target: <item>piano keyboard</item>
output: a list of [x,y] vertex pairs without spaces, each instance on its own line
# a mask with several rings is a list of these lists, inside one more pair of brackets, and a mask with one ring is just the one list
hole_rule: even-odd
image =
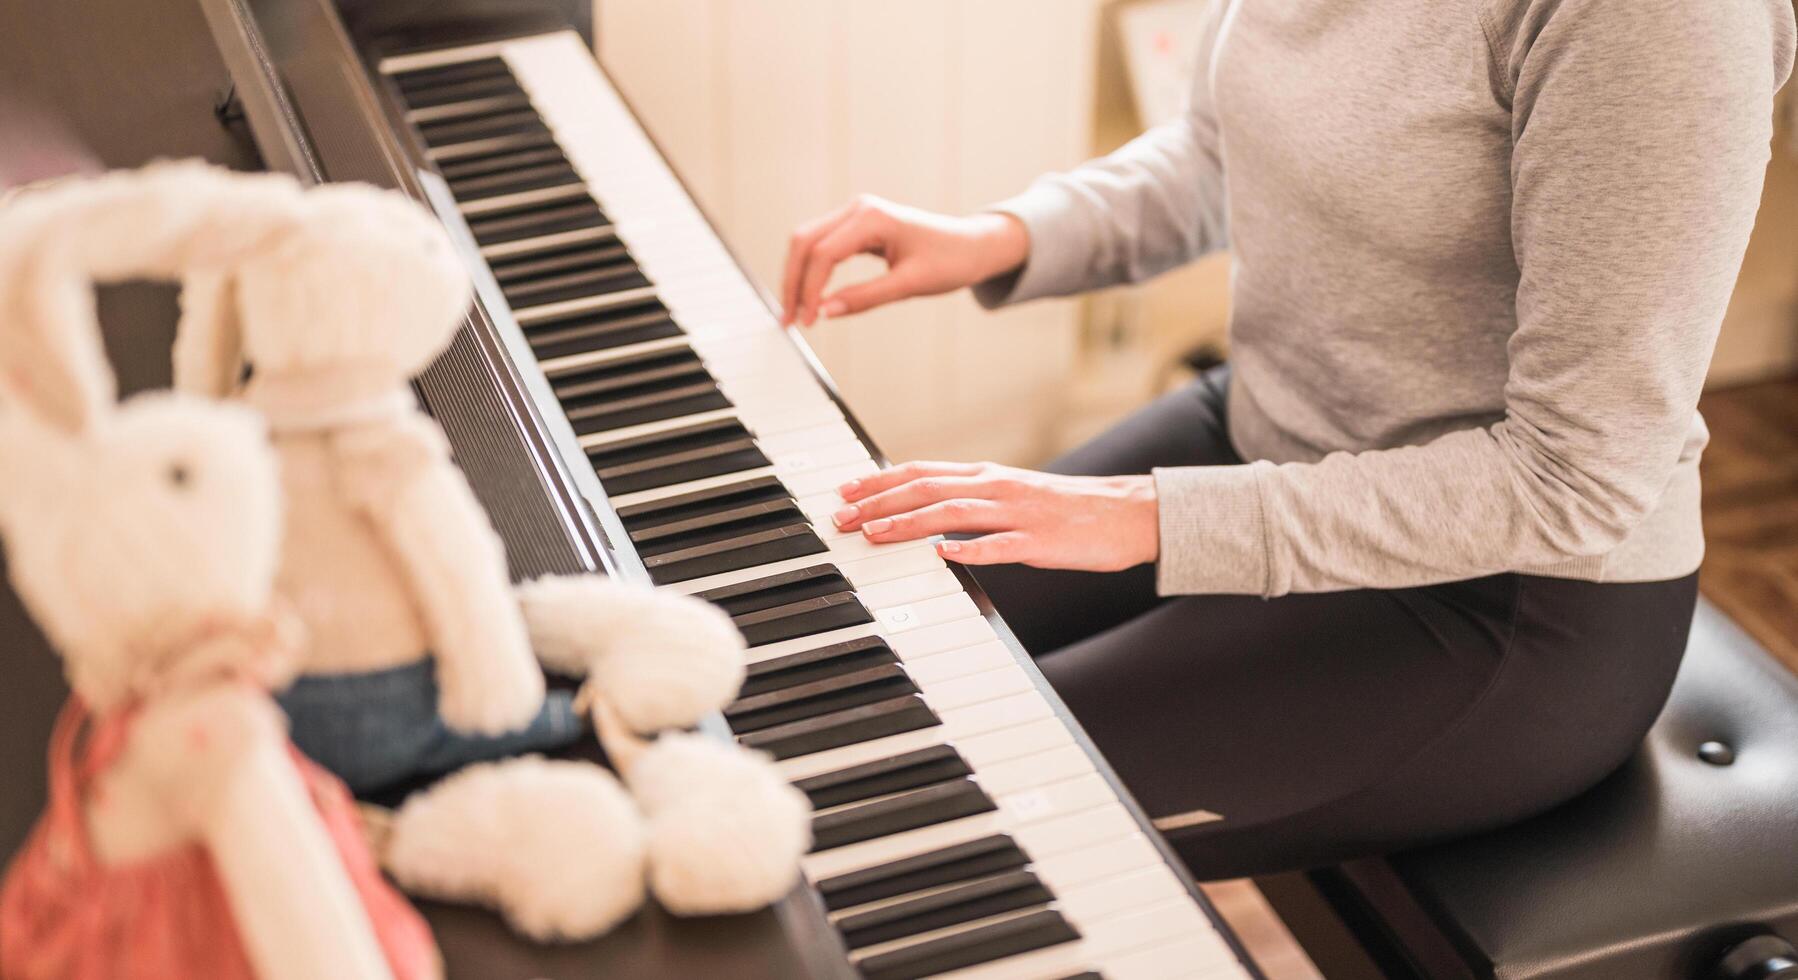
[[388,58],[381,63],[430,162],[444,179],[536,366],[546,421],[593,472],[653,582],[718,603],[751,643],[748,682],[725,719],[742,744],[766,751],[813,803],[815,846],[803,865],[856,969],[870,980],[924,977],[1242,977],[1252,975],[1042,692],[1040,679],[997,634],[928,541],[878,546],[830,524],[837,485],[878,468],[798,345],[782,330],[572,31]]

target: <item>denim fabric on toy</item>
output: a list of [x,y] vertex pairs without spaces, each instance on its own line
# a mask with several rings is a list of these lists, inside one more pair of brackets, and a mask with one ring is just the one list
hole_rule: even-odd
[[548,751],[574,744],[583,730],[569,690],[549,690],[542,709],[526,728],[499,736],[462,735],[449,729],[438,716],[438,694],[434,660],[428,658],[405,666],[363,673],[304,675],[277,698],[290,720],[292,741],[309,757],[337,775],[359,796],[380,790],[410,778],[448,773],[465,765],[535,751]]

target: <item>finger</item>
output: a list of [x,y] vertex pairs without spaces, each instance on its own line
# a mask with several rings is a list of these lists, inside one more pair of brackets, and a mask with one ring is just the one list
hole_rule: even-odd
[[917,290],[912,277],[902,272],[893,271],[872,280],[846,287],[823,299],[819,312],[825,319],[855,314],[917,294]]
[[1004,495],[1005,487],[995,481],[976,476],[924,476],[901,484],[891,489],[870,495],[855,503],[847,503],[831,516],[839,529],[852,530],[868,520],[913,511],[930,504],[957,498],[996,499]]
[[968,565],[983,565],[1028,562],[1033,550],[1032,539],[1028,533],[1021,531],[1004,531],[967,540],[948,540],[938,543],[937,552],[945,559]]
[[952,499],[893,516],[874,519],[862,524],[863,535],[876,543],[908,541],[940,534],[1009,530],[1012,526],[1011,507],[996,501],[976,499]]
[[807,253],[801,276],[799,303],[799,321],[808,326],[815,322],[821,295],[837,265],[852,255],[875,250],[879,247],[884,226],[878,214],[864,210],[859,212],[819,240]]
[[781,297],[783,324],[791,324],[796,319],[800,279],[805,255],[817,241],[848,219],[855,209],[857,203],[853,201],[821,217],[798,227],[791,236],[784,270]]
[[983,463],[964,463],[933,461],[913,461],[890,467],[868,476],[848,481],[837,488],[840,496],[847,502],[854,502],[870,495],[922,477],[933,476],[973,476],[983,471],[987,465]]

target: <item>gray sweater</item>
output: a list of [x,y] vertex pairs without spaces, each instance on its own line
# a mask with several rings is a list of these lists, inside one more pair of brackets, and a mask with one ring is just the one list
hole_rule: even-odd
[[1685,576],[1702,558],[1697,459],[1708,437],[1695,405],[1757,208],[1771,134],[1771,98],[1792,70],[1795,28],[1790,0],[1217,0],[1210,9],[1198,76],[1186,115],[1071,173],[1047,176],[996,209],[1017,215],[1030,230],[1031,256],[1020,273],[976,288],[988,306],[1145,279],[1216,248],[1234,252],[1229,434],[1248,465],[1158,469],[1161,592],[1262,594],[1419,585],[1512,570],[1597,581],[1645,581]]

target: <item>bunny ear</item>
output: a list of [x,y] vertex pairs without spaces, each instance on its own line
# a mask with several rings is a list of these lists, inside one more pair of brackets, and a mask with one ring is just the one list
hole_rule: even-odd
[[184,282],[181,297],[182,310],[173,351],[174,384],[177,389],[209,397],[223,397],[234,389],[242,371],[242,336],[237,314],[234,280],[227,274],[216,272],[201,272],[190,275]]
[[0,231],[0,375],[12,397],[14,411],[32,411],[44,421],[69,431],[86,428],[114,402],[116,391],[97,324],[91,282],[62,249],[40,241],[43,229],[55,216],[27,209]]

